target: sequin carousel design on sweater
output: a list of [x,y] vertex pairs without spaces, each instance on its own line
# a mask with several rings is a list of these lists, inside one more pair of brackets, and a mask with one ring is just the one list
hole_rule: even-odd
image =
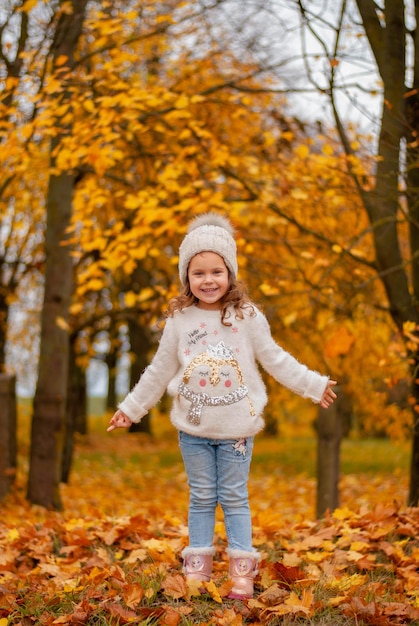
[[[243,376],[239,364],[233,355],[233,351],[221,340],[216,346],[209,345],[206,351],[201,353],[193,359],[185,369],[183,380],[179,386],[178,393],[191,402],[191,406],[188,413],[188,420],[193,424],[199,424],[203,406],[227,406],[238,402],[248,396],[248,388],[243,382]],[[256,414],[248,397],[251,416]],[[209,384],[208,391],[200,391],[197,387],[205,387]],[[223,385],[228,389],[227,393],[220,394]]]

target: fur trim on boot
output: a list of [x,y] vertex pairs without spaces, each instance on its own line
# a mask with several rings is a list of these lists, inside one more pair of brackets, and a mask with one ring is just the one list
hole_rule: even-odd
[[254,589],[254,584],[253,580],[258,572],[258,565],[260,558],[260,554],[255,550],[250,552],[241,550],[228,549],[227,553],[229,557],[229,576],[233,583],[232,591],[227,596],[232,599],[247,599],[253,597]]
[[215,553],[215,547],[201,548],[185,547],[181,554],[183,558],[183,571],[187,579],[192,580],[196,580],[202,582],[209,582],[212,574],[213,556]]

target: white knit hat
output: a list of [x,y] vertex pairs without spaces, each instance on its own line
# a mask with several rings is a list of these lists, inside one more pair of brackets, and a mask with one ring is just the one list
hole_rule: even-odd
[[188,267],[191,260],[196,254],[206,251],[214,252],[220,255],[224,260],[227,267],[236,279],[238,270],[236,244],[233,236],[234,230],[228,219],[220,215],[213,213],[206,213],[195,218],[190,224],[186,235],[179,248],[179,273],[181,282],[185,285],[187,281],[187,277]]

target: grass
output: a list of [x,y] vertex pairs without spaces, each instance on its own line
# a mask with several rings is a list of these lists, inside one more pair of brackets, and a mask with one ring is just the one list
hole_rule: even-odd
[[[283,436],[267,437],[260,435],[256,437],[253,458],[253,466],[261,466],[269,471],[279,464],[284,472],[288,474],[304,474],[314,478],[316,474],[317,440],[315,430],[309,425],[299,429],[300,434],[296,436]],[[410,460],[410,442],[400,442],[396,443],[384,438],[380,439],[370,439],[344,438],[341,444],[341,470],[343,474],[359,473],[374,474],[378,472],[386,474],[404,473],[408,471]],[[163,416],[156,412],[152,418],[153,439],[158,442],[176,443],[176,434],[167,417]],[[89,407],[91,417],[89,425],[91,432],[99,432],[104,429],[108,419],[106,415],[104,400],[100,398],[90,398]],[[168,450],[161,458],[161,463],[166,466],[178,461],[181,456]]]
[[[409,461],[409,450],[406,443],[397,444],[386,439],[344,439],[341,444],[341,450],[340,457],[342,474],[363,473],[373,475],[377,473],[391,474],[408,471]],[[317,451],[317,442],[314,433],[312,437],[307,436],[283,440],[279,437],[271,439],[262,437],[256,439],[253,460],[253,465],[260,465],[269,470],[279,464],[286,474],[306,474],[311,477],[315,477],[316,473]]]
[[[153,436],[138,434],[129,435],[122,429],[107,435],[106,428],[110,416],[105,414],[92,416],[89,421],[89,435],[80,438],[76,450],[74,470],[96,473],[105,471],[116,474],[119,469],[123,470],[125,483],[145,488],[156,471],[165,474],[168,491],[177,489],[178,485],[172,481],[172,477],[184,473],[182,461],[177,441],[177,433],[166,416],[156,413],[152,417]],[[340,505],[358,508],[388,498],[404,505],[407,498],[409,472],[410,450],[408,442],[393,442],[387,439],[358,439],[346,438],[341,442],[340,459]],[[253,500],[261,495],[271,499],[276,488],[282,492],[280,500],[297,500],[302,506],[302,515],[314,516],[316,491],[317,440],[315,431],[308,426],[300,436],[282,436],[268,437],[261,434],[256,437],[251,471],[250,492]],[[284,509],[285,518],[292,516],[292,505],[290,501],[288,514]]]
[[[253,458],[253,471],[259,467],[264,471],[269,472],[280,467],[285,474],[294,475],[304,474],[310,477],[316,477],[317,447],[316,432],[308,425],[302,435],[266,437],[261,434],[256,437]],[[410,442],[393,442],[388,439],[368,439],[346,438],[341,441],[340,464],[342,474],[358,473],[376,475],[377,473],[399,475],[408,473],[410,463]],[[155,413],[152,422],[153,434],[152,441],[163,445],[164,451],[159,459],[162,467],[169,467],[182,459],[177,449],[177,436],[167,417]],[[104,434],[109,417],[106,413],[103,398],[90,398],[89,403],[89,432],[94,435]],[[21,433],[20,438],[27,442],[29,438],[29,422],[30,404],[27,399],[21,399],[19,406],[19,413],[23,421],[22,425],[25,432]],[[91,450],[91,458],[102,456],[102,451]],[[122,459],[119,451],[115,456],[115,463],[117,458]],[[133,456],[132,461],[139,460],[141,453],[137,457]]]
[[[305,475],[312,478],[316,477],[317,451],[317,439],[315,431],[308,425],[304,430],[304,434],[296,436],[280,436],[269,437],[262,434],[256,436],[252,464],[252,471],[269,473],[280,469],[285,475]],[[378,473],[399,476],[408,473],[410,461],[410,442],[394,442],[387,439],[368,439],[346,438],[341,441],[340,456],[340,466],[342,475],[355,474],[364,474],[374,476]],[[182,461],[177,446],[177,434],[167,418],[156,413],[152,420],[153,435],[152,440],[163,448],[159,460],[162,467],[168,467]],[[102,413],[90,418],[89,427],[92,434],[104,432],[109,417]],[[140,450],[137,456],[133,456],[131,461],[144,460]],[[92,410],[96,406],[92,400]],[[116,457],[121,457],[117,452]]]

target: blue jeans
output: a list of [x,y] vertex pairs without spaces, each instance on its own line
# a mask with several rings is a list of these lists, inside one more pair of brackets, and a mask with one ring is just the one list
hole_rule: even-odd
[[188,519],[190,547],[201,548],[213,546],[216,507],[218,503],[222,506],[229,549],[252,551],[252,532],[251,515],[248,497],[248,481],[254,438],[221,440],[196,437],[179,431],[179,443],[188,479],[190,494]]

